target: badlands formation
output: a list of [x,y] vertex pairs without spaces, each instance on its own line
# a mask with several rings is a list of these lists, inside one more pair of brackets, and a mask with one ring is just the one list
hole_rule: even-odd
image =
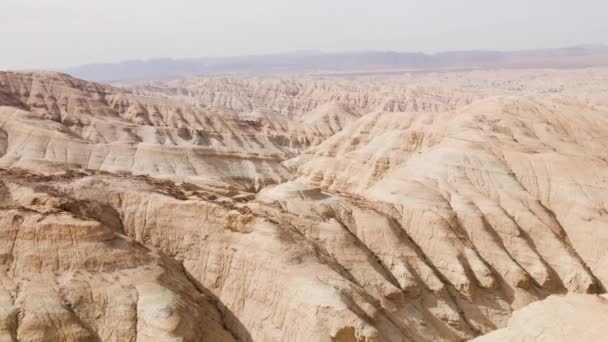
[[262,78],[203,77],[111,87],[49,72],[0,72],[0,341],[466,341],[601,341],[608,333],[608,300],[604,295],[608,281],[608,69],[444,72],[385,77],[320,78],[314,76]]

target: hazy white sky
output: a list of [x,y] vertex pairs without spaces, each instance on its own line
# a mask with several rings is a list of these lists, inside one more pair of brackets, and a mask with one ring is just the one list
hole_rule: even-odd
[[101,1],[79,0],[0,0],[0,69],[17,68],[63,67],[95,62],[112,62],[130,59],[168,57],[201,57],[283,52],[307,49],[329,51],[356,50],[435,51],[469,49],[515,49],[553,47],[592,43],[608,43],[608,0],[296,0],[105,0]]

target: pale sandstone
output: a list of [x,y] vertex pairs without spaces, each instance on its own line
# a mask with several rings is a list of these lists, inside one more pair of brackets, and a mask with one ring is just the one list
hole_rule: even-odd
[[6,72],[0,74],[0,114],[0,141],[8,141],[0,144],[0,167],[18,167],[50,171],[72,168],[82,168],[153,175],[157,177],[188,181],[217,187],[249,190],[285,180],[289,172],[280,163],[326,137],[313,128],[277,115],[249,117],[207,111],[166,99],[134,95],[125,90],[77,80],[63,74],[28,72]]
[[[491,336],[529,336],[512,312],[525,312],[551,294],[605,292],[608,256],[608,113],[605,70],[598,70],[494,72],[494,81],[488,81],[489,72],[446,73],[381,80],[362,79],[346,80],[198,78],[133,86],[129,90],[81,81],[62,74],[38,72],[0,73],[0,211],[0,266],[0,340],[96,340],[415,341],[461,341],[508,326]],[[568,306],[600,310],[595,298],[569,295]],[[538,307],[540,318],[564,303],[551,297]],[[539,319],[537,327],[547,326],[546,336],[553,336],[552,326]]]
[[599,296],[584,295],[551,296],[545,300],[533,303],[515,312],[509,321],[508,326],[473,340],[477,342],[522,342],[526,341],[547,342],[594,341],[602,341],[606,339],[606,322],[608,318],[608,300]]
[[[0,341],[41,341],[142,341],[152,339],[160,341],[201,341],[206,340],[231,341],[235,338],[224,326],[222,314],[213,295],[193,284],[179,264],[123,235],[119,226],[108,225],[84,216],[76,210],[68,211],[79,204],[49,190],[47,178],[20,171],[10,173],[2,172],[0,187],[2,193],[0,217]],[[97,210],[111,223],[114,218],[109,208],[94,208],[90,211]]]

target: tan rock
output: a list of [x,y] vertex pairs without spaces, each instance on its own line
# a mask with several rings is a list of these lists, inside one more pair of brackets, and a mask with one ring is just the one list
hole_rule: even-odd
[[[45,182],[35,184],[36,176],[21,171],[14,173],[2,173],[0,188],[4,189],[0,221],[0,339],[26,341],[75,341],[106,340],[127,341],[151,338],[161,341],[187,340],[192,341],[206,340],[231,341],[234,337],[224,326],[222,314],[211,294],[191,281],[178,263],[153,251],[100,222],[61,209],[70,200],[44,191]],[[28,192],[32,196],[21,196]]]
[[0,76],[4,101],[0,110],[0,166],[25,168],[52,172],[72,168],[80,168],[148,175],[224,188],[255,189],[285,180],[289,173],[279,162],[294,156],[303,149],[322,140],[325,136],[311,128],[283,117],[259,116],[253,119],[236,115],[211,112],[166,99],[134,95],[122,89],[77,80],[61,74],[32,72],[2,72]]
[[511,342],[522,341],[536,341],[540,342],[547,341],[557,342],[578,341],[601,341],[605,339],[606,333],[606,321],[608,317],[608,300],[599,296],[573,294],[565,296],[554,295],[544,300],[530,304],[523,308],[514,312],[506,327],[472,340],[478,342],[492,342],[507,341]]
[[[577,334],[581,324],[565,310],[594,312],[601,318],[604,300],[592,294],[606,291],[608,205],[608,74],[603,69],[554,71],[528,70],[454,72],[374,79],[257,78],[203,77],[118,88],[76,80],[66,75],[43,72],[0,72],[0,340],[16,340],[317,341],[460,341],[498,330],[482,338],[527,339],[531,334],[556,339]],[[581,314],[598,328],[586,336],[591,339],[602,332],[597,321]],[[572,320],[562,334],[553,323]],[[555,322],[545,319],[554,311],[561,317]]]

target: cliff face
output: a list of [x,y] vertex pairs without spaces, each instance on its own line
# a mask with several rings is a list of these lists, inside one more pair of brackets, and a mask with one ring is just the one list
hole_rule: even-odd
[[[607,256],[603,248],[594,248],[604,244],[606,238],[601,228],[608,222],[605,210],[608,150],[605,128],[608,123],[605,110],[596,111],[580,104],[553,99],[496,98],[479,102],[458,112],[443,114],[419,114],[381,113],[368,115],[302,156],[299,171],[303,178],[332,192],[354,193],[376,203],[388,202],[418,244],[439,243],[441,235],[446,238],[445,244],[438,245],[437,251],[428,253],[431,259],[438,253],[445,253],[458,260],[467,259],[468,247],[481,243],[496,242],[492,247],[481,245],[474,254],[484,254],[489,248],[494,253],[500,253],[510,265],[503,270],[504,275],[515,276],[513,286],[522,280],[516,273],[529,274],[537,283],[546,287],[585,290],[595,286],[585,264],[605,283],[608,279],[602,266]],[[464,236],[464,251],[449,253]],[[518,259],[521,253],[534,257],[537,261]],[[525,272],[513,272],[520,267],[509,262],[512,257]],[[464,265],[458,279],[466,279]],[[485,260],[498,271],[501,266]],[[434,226],[433,230],[421,229],[421,226]],[[467,288],[471,285],[466,282],[461,285]]]
[[[277,204],[300,217],[311,217],[332,222],[354,241],[346,246],[357,245],[380,262],[379,269],[403,291],[420,295],[424,307],[424,295],[433,295],[434,299],[461,314],[442,321],[452,324],[462,318],[458,331],[468,327],[474,332],[484,332],[505,324],[510,311],[553,293],[603,293],[608,276],[605,272],[608,217],[606,211],[608,176],[608,143],[604,133],[608,123],[607,111],[592,109],[580,103],[551,99],[492,98],[451,113],[375,113],[366,115],[323,143],[289,163],[298,170],[299,179],[262,191],[261,198]],[[333,253],[338,260],[348,251],[344,246],[334,246]],[[315,196],[306,196],[313,188],[320,193]],[[366,276],[373,272],[357,267]],[[370,211],[379,218],[369,218]],[[445,319],[446,312],[436,315]]]
[[[486,91],[471,91],[464,102],[443,99],[444,107],[402,112],[361,106],[350,95],[337,98],[310,91],[318,101],[303,109],[270,110],[253,101],[251,107],[218,108],[194,106],[195,92],[217,91],[215,82],[197,86],[184,98],[169,87],[146,93],[79,81],[65,75],[48,73],[0,73],[0,337],[9,340],[97,340],[390,341],[455,341],[468,339],[505,327],[486,338],[526,337],[534,331],[521,328],[522,317],[552,310],[562,299],[527,305],[555,294],[570,294],[567,305],[603,312],[601,294],[608,282],[608,112],[602,80],[587,86],[584,94],[572,89],[549,96],[530,80],[540,76],[531,71],[519,80],[529,87],[506,96],[503,82]],[[353,80],[348,83],[370,99],[374,81]],[[291,84],[274,80],[276,94],[301,94]],[[476,73],[441,76],[450,79],[476,80]],[[230,82],[222,92],[243,96]],[[556,329],[548,321],[539,318],[534,326]],[[485,80],[472,87],[483,90]]]
[[235,337],[225,328],[223,315],[215,296],[190,278],[179,263],[124,235],[119,213],[109,206],[74,199],[53,186],[54,181],[70,181],[75,177],[67,175],[56,178],[34,174],[21,170],[2,170],[0,181],[0,341],[71,341],[122,340],[129,341],[150,339],[171,341],[176,340],[202,340],[232,341]]
[[0,74],[0,97],[6,107],[1,108],[0,125],[9,142],[4,144],[0,165],[7,167],[19,167],[44,170],[59,170],[69,168],[82,168],[153,175],[158,177],[204,183],[214,186],[249,189],[284,180],[288,172],[279,162],[296,155],[299,151],[320,141],[326,136],[303,124],[275,115],[239,115],[205,111],[173,101],[133,95],[127,91],[73,79],[65,75],[50,73],[9,73]]

